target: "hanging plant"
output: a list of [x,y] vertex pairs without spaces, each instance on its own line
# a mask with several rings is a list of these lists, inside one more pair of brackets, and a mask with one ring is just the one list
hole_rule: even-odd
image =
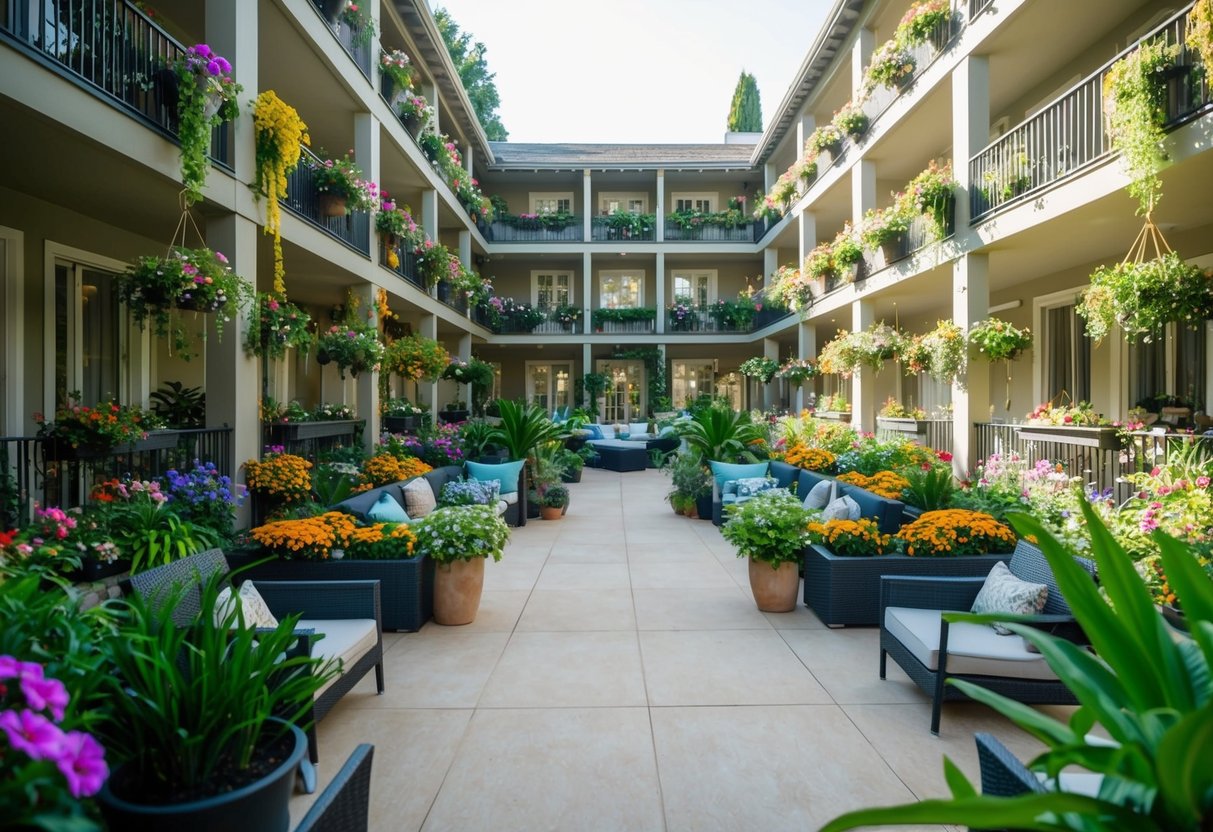
[[279,360],[284,357],[288,348],[295,348],[308,353],[316,340],[310,328],[311,316],[283,296],[270,293],[257,293],[244,345],[247,353]]
[[899,359],[906,373],[915,375],[928,372],[931,360],[931,354],[923,335],[914,335],[906,341]]
[[1201,62],[1207,74],[1213,71],[1213,0],[1196,0],[1187,18],[1187,32],[1185,43],[1189,49],[1199,54]]
[[1084,292],[1076,311],[1085,321],[1087,334],[1098,342],[1108,335],[1113,325],[1119,325],[1128,341],[1133,342],[1139,339],[1148,343],[1160,336],[1167,323],[1176,322],[1189,327],[1196,326],[1213,316],[1213,277],[1198,267],[1186,264],[1177,252],[1169,251],[1158,258],[1138,262],[1126,261],[1113,266],[1101,266],[1091,276],[1091,286]]
[[850,334],[845,330],[838,330],[836,337],[824,345],[817,355],[819,369],[822,374],[837,375],[849,377],[855,372],[858,367],[850,341]]
[[952,12],[949,0],[923,0],[919,2],[914,2],[903,16],[894,32],[894,41],[904,46],[913,46],[926,43],[935,30],[951,18]]
[[813,359],[797,359],[793,358],[781,365],[777,373],[778,377],[787,380],[790,384],[799,385],[819,375],[821,370]]
[[899,207],[904,214],[920,214],[929,220],[933,238],[938,241],[951,233],[957,183],[953,177],[952,168],[950,163],[940,167],[932,159],[928,168],[917,175],[909,182],[905,191],[899,198]]
[[1010,362],[1032,346],[1031,334],[1028,328],[1019,329],[1007,322],[993,316],[970,326],[968,338],[969,344],[990,361],[1004,361],[1006,368],[1006,395],[1004,409],[1010,409],[1012,376]]
[[865,368],[878,372],[883,368],[885,361],[899,357],[904,350],[907,342],[905,336],[891,326],[881,322],[863,331],[851,332],[840,330],[836,338],[825,346],[817,358],[821,372],[848,377]]
[[178,137],[181,153],[181,169],[187,204],[200,203],[209,167],[208,153],[210,149],[213,128],[240,115],[237,97],[243,88],[231,77],[232,67],[226,59],[216,54],[205,44],[200,43],[186,49],[182,57],[170,66],[177,80]]
[[304,146],[310,144],[306,125],[299,117],[295,109],[285,103],[270,89],[259,93],[254,105],[255,155],[256,170],[255,195],[265,200],[265,222],[262,233],[273,235],[274,271],[273,289],[275,294],[285,295],[285,274],[280,235],[280,200],[287,196],[287,177],[297,166]]
[[370,324],[335,324],[318,336],[317,343],[318,347],[317,354],[318,362],[323,365],[333,361],[337,364],[342,379],[345,379],[345,370],[349,369],[354,378],[365,371],[378,369],[383,356],[383,347],[377,328]]
[[831,123],[834,127],[857,142],[869,128],[870,120],[867,114],[859,107],[849,101],[834,114]]
[[878,87],[895,88],[909,81],[912,77],[916,67],[914,58],[906,48],[894,40],[890,40],[881,46],[871,57],[871,61],[864,74],[863,83],[864,95],[868,95]]
[[967,340],[962,329],[952,321],[939,321],[935,329],[925,334],[922,339],[922,344],[929,356],[927,371],[931,377],[945,384],[955,384],[964,373],[967,365]]
[[398,93],[402,93],[410,89],[412,84],[413,69],[409,56],[401,50],[393,50],[381,52],[379,64],[381,75],[390,80],[393,87],[393,96]]
[[382,369],[385,374],[395,374],[405,380],[416,381],[424,380],[433,382],[438,379],[451,362],[451,357],[443,346],[436,340],[417,335],[410,335],[396,340],[387,346],[382,361]]
[[1158,174],[1167,158],[1163,148],[1166,117],[1166,95],[1165,72],[1174,66],[1179,48],[1160,39],[1143,43],[1108,69],[1103,81],[1103,103],[1107,132],[1114,150],[1121,154],[1122,163],[1131,180],[1127,190],[1139,204],[1138,214],[1149,216],[1161,197],[1161,181]]
[[761,383],[766,384],[770,382],[781,367],[775,360],[765,357],[753,357],[743,362],[738,369],[741,374],[748,377],[758,379]]
[[317,192],[339,201],[343,204],[343,211],[347,214],[357,211],[372,211],[378,203],[378,184],[364,178],[363,172],[354,162],[351,150],[339,158],[324,158],[325,154],[321,148],[322,161],[314,167],[314,182]]

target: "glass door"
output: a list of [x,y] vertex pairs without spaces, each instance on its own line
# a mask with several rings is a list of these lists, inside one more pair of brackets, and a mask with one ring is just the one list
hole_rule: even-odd
[[705,395],[711,398],[714,394],[715,361],[708,359],[700,360],[672,361],[671,386],[672,399],[676,407],[688,407],[699,397]]
[[572,363],[545,363],[527,362],[527,399],[549,413],[557,409],[563,409],[572,405]]
[[114,287],[113,274],[74,263],[58,261],[55,267],[55,402],[62,402],[70,392],[79,391],[83,403],[90,405],[109,399],[125,400],[121,367],[121,359],[126,346],[121,337],[119,305]]
[[644,407],[643,369],[641,362],[611,361],[599,361],[598,371],[608,376],[608,382],[605,393],[605,404],[602,415],[603,423],[629,423],[641,417],[646,411]]

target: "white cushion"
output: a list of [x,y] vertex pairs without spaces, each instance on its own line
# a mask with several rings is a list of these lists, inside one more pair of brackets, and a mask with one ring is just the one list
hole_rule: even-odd
[[217,597],[213,612],[215,624],[221,627],[231,613],[233,604],[236,604],[243,617],[244,626],[255,628],[277,628],[279,623],[255,587],[253,581],[247,579],[241,586],[233,601],[232,587],[225,587]]
[[615,439],[615,430],[613,425],[603,424],[599,426],[603,439]]
[[822,511],[822,523],[832,520],[858,520],[860,516],[860,506],[849,496],[844,496],[830,501]]
[[809,509],[824,509],[835,497],[835,481],[827,479],[821,481],[814,485],[805,497],[803,503],[804,508]]
[[628,431],[633,437],[638,434],[648,434],[648,422],[641,422],[639,423],[630,423],[628,426]]
[[[323,620],[301,619],[296,626],[300,629],[311,629],[325,637],[315,642],[312,648],[312,657],[326,660],[336,659],[342,674],[375,647],[378,638],[375,619],[355,619]],[[316,693],[317,698],[339,678],[334,677]]]
[[1033,772],[1039,781],[1049,790],[1094,797],[1098,797],[1100,788],[1104,779],[1102,775],[1090,772],[1061,773],[1056,781],[1050,778],[1043,772]]
[[844,495],[841,499],[847,508],[847,519],[853,521],[859,520],[861,515],[861,508],[855,500],[849,496]]
[[[1053,680],[1057,678],[1040,654],[1031,653],[1024,649],[1021,639],[1004,639],[990,628],[983,625],[959,622],[950,624],[949,631],[947,672],[954,674],[1045,680]],[[895,637],[928,669],[938,670],[941,611],[896,607],[889,607],[885,609],[884,628]]]
[[516,490],[507,494],[502,494],[498,495],[500,501],[507,505],[511,505],[517,503],[519,499],[519,492]]
[[500,516],[504,515],[508,508],[508,504],[505,500],[499,499],[495,504],[496,514]]
[[[973,613],[1004,613],[1020,615],[1039,614],[1043,609],[1047,599],[1048,589],[1047,585],[1028,582],[1020,579],[1012,573],[1004,562],[998,562],[992,568],[971,608]],[[1010,635],[1011,631],[1001,624],[993,623],[989,625],[1000,635]]]
[[405,507],[408,517],[416,520],[426,516],[435,509],[437,504],[433,489],[428,480],[418,477],[401,487],[401,491],[405,502]]

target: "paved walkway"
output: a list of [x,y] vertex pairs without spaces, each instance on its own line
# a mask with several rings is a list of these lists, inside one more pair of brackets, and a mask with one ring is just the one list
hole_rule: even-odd
[[[888,681],[879,681],[876,629],[828,630],[803,606],[788,614],[760,614],[749,592],[746,566],[711,523],[675,516],[664,499],[670,480],[655,470],[622,474],[586,469],[582,483],[571,486],[572,503],[563,521],[533,521],[515,532],[502,562],[487,564],[485,591],[476,623],[452,629],[429,623],[417,634],[386,634],[386,694],[375,696],[372,674],[319,725],[322,788],[359,741],[374,743],[371,825],[374,830],[764,830],[812,830],[843,810],[946,794],[941,759],[945,753],[976,779],[975,730],[992,730],[1024,758],[1038,745],[984,707],[965,702],[946,706],[940,738],[929,734],[929,701],[893,664]],[[312,798],[298,796],[292,806],[296,822]]]

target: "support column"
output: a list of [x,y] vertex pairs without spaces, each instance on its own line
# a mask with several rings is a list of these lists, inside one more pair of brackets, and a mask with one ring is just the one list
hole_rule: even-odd
[[421,221],[425,235],[435,242],[439,241],[438,198],[438,193],[436,189],[424,189],[421,195]]
[[970,181],[969,159],[987,143],[989,136],[990,115],[989,92],[989,57],[969,55],[952,72],[953,113],[956,117],[953,122],[953,175],[959,184],[955,209],[955,228],[968,228],[972,206],[969,197],[975,184]]
[[[437,424],[439,407],[438,396],[438,381],[427,382],[417,381],[417,391],[419,400],[429,406],[430,412],[433,422]],[[438,318],[433,314],[422,314],[419,326],[419,334],[424,337],[437,340]]]
[[777,248],[772,246],[763,250],[763,266],[764,286],[769,286],[768,278],[779,268],[779,252]]
[[590,252],[583,252],[582,275],[583,315],[583,333],[588,334],[593,332],[592,321],[593,294],[592,289],[592,256]]
[[[361,372],[355,380],[355,407],[358,417],[365,420],[365,428],[363,434],[363,447],[369,454],[377,445],[380,435],[379,379],[379,370]],[[354,287],[353,292],[354,298],[358,300],[360,317],[365,316],[366,323],[378,327],[377,293],[379,288],[376,284],[368,282]]]
[[583,169],[583,240],[589,242],[592,238],[592,223],[593,211],[592,188],[591,173],[590,169]]
[[[770,338],[763,338],[763,353],[766,358],[779,362],[779,345],[777,341]],[[774,407],[774,387],[775,381],[773,381],[763,386],[763,409],[769,411]]]
[[[258,4],[231,0],[205,0],[205,21],[206,41],[216,52],[228,58],[231,63],[234,81],[248,91],[258,91]],[[252,113],[247,107],[241,107],[239,115],[232,126],[235,136],[233,165],[236,182],[251,182],[256,180],[255,146]],[[240,192],[246,190],[239,185]]]
[[665,193],[664,170],[658,168],[656,182],[656,240],[658,242],[664,242],[665,238],[665,220],[666,208]]
[[[953,419],[953,471],[961,477],[978,462],[974,446],[974,422],[989,420],[991,416],[990,397],[990,368],[987,362],[970,363],[965,377],[952,385]],[[989,258],[988,254],[965,254],[953,263],[953,321],[967,334],[971,324],[987,317],[989,313],[989,282],[988,278]]]
[[852,225],[857,229],[862,226],[864,215],[867,211],[877,207],[877,189],[875,164],[868,160],[862,160],[854,165],[851,172],[852,200]]
[[770,162],[766,162],[763,167],[764,185],[764,193],[770,191],[778,176],[774,164]]
[[[244,482],[243,472],[238,467],[246,460],[259,458],[262,442],[259,406],[261,388],[260,361],[243,350],[241,335],[248,327],[248,317],[243,311],[225,325],[223,338],[211,337],[207,339],[205,360],[206,424],[212,427],[228,426],[233,429],[231,449],[228,458],[213,460],[219,467],[233,472],[234,481]],[[258,226],[240,215],[227,215],[207,221],[206,228],[208,246],[227,255],[234,271],[256,285]],[[246,527],[251,517],[251,507],[247,502],[237,513],[237,528]]]
[[[802,360],[816,357],[817,349],[815,324],[802,320],[798,325],[797,331],[798,341],[797,357]],[[794,408],[798,411],[806,409],[810,404],[809,399],[811,392],[807,387],[813,382],[807,381],[799,385],[795,392]]]
[[656,327],[656,333],[661,334],[665,332],[666,316],[665,312],[666,300],[666,281],[665,256],[664,252],[657,252],[656,259],[655,279],[656,283],[656,317],[655,321]]
[[[460,337],[458,347],[458,357],[465,362],[469,362],[472,358],[472,337],[471,333],[464,332]],[[473,400],[472,385],[470,383],[458,385],[459,395],[466,403],[470,414],[474,405]]]
[[466,229],[459,231],[458,244],[458,256],[465,269],[471,270],[473,268],[472,251],[472,239],[470,231]]
[[[876,404],[875,399],[875,373],[867,369],[861,369],[852,376],[852,425],[858,429],[867,432],[874,432]],[[857,300],[852,303],[852,331],[859,331],[870,327],[875,321],[875,304],[869,300]]]
[[464,148],[463,158],[469,179],[474,179],[474,149],[469,141],[468,145]]
[[[369,181],[377,183],[381,181],[380,160],[380,122],[371,113],[354,113],[354,143],[355,159]],[[368,251],[377,252],[374,237],[374,222],[368,224]]]
[[863,96],[863,77],[865,69],[875,48],[875,34],[873,30],[865,28],[858,31],[851,53],[852,91],[852,102],[859,101]]
[[422,94],[431,107],[432,111],[431,123],[435,132],[441,135],[440,110],[440,105],[438,93],[436,85],[432,83],[425,83],[420,85]]
[[[809,253],[817,244],[817,237],[816,218],[814,212],[804,211],[796,216],[797,224],[798,256],[797,265],[803,270],[805,260]],[[816,289],[819,296],[825,293],[824,279]]]
[[799,158],[803,156],[805,152],[805,144],[808,138],[814,131],[816,127],[815,118],[811,113],[802,113],[796,121],[797,151],[797,157]]

